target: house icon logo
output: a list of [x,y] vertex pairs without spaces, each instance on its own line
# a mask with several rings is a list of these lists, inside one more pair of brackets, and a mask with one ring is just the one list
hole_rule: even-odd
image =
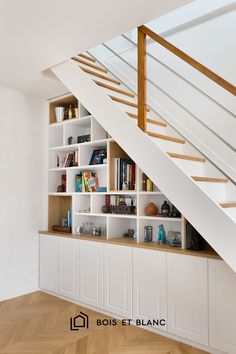
[[81,312],[79,312],[81,313],[73,318],[70,318],[70,330],[74,330],[78,331],[81,328],[89,328],[89,318],[85,313]]

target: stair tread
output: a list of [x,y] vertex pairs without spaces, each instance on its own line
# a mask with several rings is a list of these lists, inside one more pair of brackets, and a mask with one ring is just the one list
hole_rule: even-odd
[[84,67],[79,66],[81,70],[83,70],[85,72],[94,76],[96,76],[102,79],[106,80],[115,84],[120,85],[121,83],[121,82],[108,76],[93,71]]
[[184,154],[180,154],[171,152],[166,153],[171,157],[173,158],[177,158],[181,159],[194,161],[199,162],[206,162],[206,159],[202,157],[198,156],[188,155]]
[[108,89],[119,93],[127,96],[133,98],[135,98],[135,94],[132,93],[115,87],[105,83],[101,82],[97,80],[93,80],[97,85]]
[[91,63],[84,60],[77,56],[78,57],[74,56],[76,57],[72,57],[72,59],[80,63],[88,66],[96,70],[100,71],[104,73],[108,73],[108,69],[107,71],[106,69],[102,67]]
[[209,177],[193,176],[192,175],[192,179],[195,181],[204,182],[208,182],[223,183],[228,183],[228,179],[224,178],[219,178]]
[[[151,118],[146,118],[146,121],[151,124],[158,125],[163,127],[167,127],[167,124],[163,122],[161,122]],[[132,118],[138,119],[138,115],[130,112],[126,112],[127,115]]]
[[223,208],[231,208],[236,207],[236,202],[232,201],[233,202],[228,202],[220,203],[220,206]]
[[148,131],[146,132],[149,136],[159,138],[165,140],[174,142],[182,144],[185,144],[186,141],[180,138],[176,138],[171,136],[155,133],[155,132]]
[[[137,103],[125,100],[121,98],[111,95],[109,95],[110,98],[115,101],[120,103],[128,105],[135,108],[139,108],[138,107]],[[146,110],[148,112],[151,110],[147,107]]]
[[94,63],[96,62],[96,59],[93,58],[88,55],[81,53],[77,55],[80,56],[82,58],[89,60]]

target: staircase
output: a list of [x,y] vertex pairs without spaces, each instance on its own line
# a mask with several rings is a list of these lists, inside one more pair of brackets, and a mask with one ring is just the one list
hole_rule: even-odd
[[145,99],[145,92],[138,95],[125,85],[104,66],[88,53],[84,53],[52,68],[53,72],[63,83],[86,107],[97,120],[162,191],[228,264],[236,272],[236,189],[235,184],[204,156],[184,137],[167,123],[165,118],[155,112]]

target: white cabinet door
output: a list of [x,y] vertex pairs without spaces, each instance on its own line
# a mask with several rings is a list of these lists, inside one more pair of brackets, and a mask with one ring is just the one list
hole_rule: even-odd
[[132,317],[132,248],[130,247],[114,245],[104,245],[104,309],[112,313],[131,319]]
[[167,290],[168,332],[193,341],[203,344],[208,345],[208,275],[208,263],[207,259],[196,256],[192,256],[167,253]]
[[40,235],[40,288],[54,293],[58,294],[58,249],[59,237],[47,235]]
[[133,249],[133,316],[135,320],[153,321],[162,320],[158,325],[152,326],[162,330],[166,330],[166,254],[167,253],[141,249]]
[[103,307],[103,244],[97,242],[80,240],[79,253],[79,275],[79,296],[80,302],[91,305],[91,306],[102,309]]
[[236,275],[223,261],[217,260],[209,260],[209,316],[210,326],[209,324],[210,331],[209,335],[210,343],[210,347],[223,351],[229,354],[236,354],[236,279]]
[[59,294],[66,297],[73,299],[78,299],[78,275],[79,277],[78,270],[78,256],[79,256],[78,252],[79,240],[65,237],[60,237],[59,242]]

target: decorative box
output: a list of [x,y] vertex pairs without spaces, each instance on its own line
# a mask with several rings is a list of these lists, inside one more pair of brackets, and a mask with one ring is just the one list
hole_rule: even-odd
[[91,141],[90,140],[90,134],[85,135],[79,136],[77,138],[77,143],[82,143]]
[[124,214],[128,215],[135,214],[136,212],[136,206],[128,206],[124,203],[120,203],[117,207],[116,205],[111,205],[110,208],[110,212],[113,214]]

